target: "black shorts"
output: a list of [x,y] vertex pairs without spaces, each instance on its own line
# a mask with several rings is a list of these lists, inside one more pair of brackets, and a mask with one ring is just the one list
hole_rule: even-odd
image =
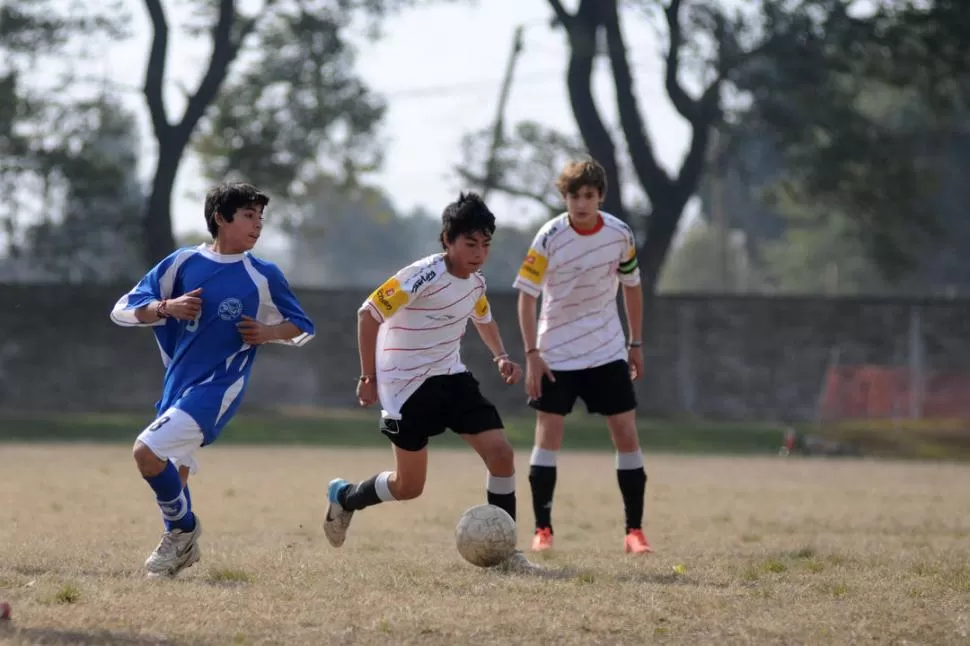
[[481,394],[477,380],[468,372],[449,375],[439,375],[428,378],[406,401],[401,409],[401,420],[381,418],[380,429],[396,447],[409,451],[418,451],[427,446],[429,437],[441,434],[448,428],[460,435],[474,435],[485,431],[502,428],[502,421],[496,407]]
[[556,381],[552,382],[544,375],[542,379],[540,399],[530,399],[529,406],[539,411],[566,416],[571,412],[577,398],[582,398],[589,413],[610,416],[635,410],[637,403],[634,389],[627,362],[622,359],[602,365],[578,370],[553,370]]

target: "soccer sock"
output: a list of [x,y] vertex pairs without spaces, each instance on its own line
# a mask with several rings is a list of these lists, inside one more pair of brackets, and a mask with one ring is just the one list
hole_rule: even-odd
[[532,502],[535,519],[536,528],[547,528],[552,529],[551,518],[551,510],[557,475],[557,451],[534,447],[531,455],[529,479],[532,493]]
[[515,476],[495,476],[489,473],[487,477],[486,485],[487,493],[487,502],[504,510],[515,520],[516,516]]
[[195,517],[191,510],[187,490],[183,489],[182,482],[177,469],[170,460],[161,473],[155,476],[144,478],[156,493],[156,499],[167,531],[178,529],[185,531],[193,531],[195,527]]
[[638,450],[630,453],[616,453],[616,460],[617,478],[624,504],[626,531],[642,528],[645,489],[647,477],[643,464],[642,452]]
[[340,494],[340,503],[347,511],[356,511],[385,502],[396,500],[389,490],[388,481],[393,472],[385,471],[370,478],[358,484],[347,487]]

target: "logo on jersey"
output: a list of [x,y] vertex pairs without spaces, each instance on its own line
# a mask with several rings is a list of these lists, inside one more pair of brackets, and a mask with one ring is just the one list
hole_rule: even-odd
[[220,318],[226,321],[231,321],[237,319],[242,315],[243,309],[243,304],[238,298],[230,297],[225,299],[219,304],[217,312]]
[[519,271],[519,276],[524,279],[536,284],[540,284],[544,276],[548,261],[545,257],[532,248],[528,253]]
[[541,246],[544,250],[547,249],[547,244],[550,237],[558,231],[558,226],[552,226],[542,237],[540,242]]
[[396,278],[391,278],[371,294],[369,300],[385,317],[393,315],[399,308],[407,304],[408,300],[408,294],[401,286]]
[[410,290],[412,294],[416,294],[420,287],[434,279],[437,275],[435,269],[431,269],[425,273],[421,275],[414,281]]

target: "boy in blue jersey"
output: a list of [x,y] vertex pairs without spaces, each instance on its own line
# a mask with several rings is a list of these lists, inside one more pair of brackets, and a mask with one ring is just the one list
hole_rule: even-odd
[[157,418],[137,437],[132,453],[139,471],[154,491],[166,529],[159,544],[144,564],[150,576],[173,576],[198,561],[201,524],[193,511],[187,480],[198,469],[194,454],[198,448],[212,443],[237,411],[244,395],[258,347],[266,342],[300,346],[312,339],[314,329],[278,267],[249,253],[261,235],[263,212],[270,199],[251,185],[238,183],[215,186],[205,197],[205,218],[213,243],[177,250],[154,267],[112,310],[111,319],[120,326],[152,326],[165,369],[162,398],[156,403]]

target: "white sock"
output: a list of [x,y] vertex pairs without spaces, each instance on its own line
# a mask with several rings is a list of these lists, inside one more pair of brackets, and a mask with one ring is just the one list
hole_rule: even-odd
[[531,454],[530,461],[530,466],[555,467],[557,466],[558,451],[554,450],[550,450],[538,447],[534,447]]

